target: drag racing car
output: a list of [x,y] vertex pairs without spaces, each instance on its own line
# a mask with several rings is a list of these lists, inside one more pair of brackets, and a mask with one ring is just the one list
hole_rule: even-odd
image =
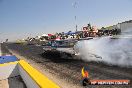
[[75,55],[77,55],[75,51],[74,50],[74,46],[77,42],[78,40],[73,39],[71,40],[56,40],[48,41],[46,45],[43,46],[44,53],[45,55],[49,55],[50,53],[50,55],[55,54],[53,55],[58,56],[59,55],[60,57],[60,55],[64,57],[66,56],[71,57]]

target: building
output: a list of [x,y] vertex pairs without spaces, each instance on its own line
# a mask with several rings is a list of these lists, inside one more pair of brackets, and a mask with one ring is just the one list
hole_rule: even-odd
[[115,26],[117,26],[117,28],[121,29],[122,32],[129,29],[132,29],[132,20],[128,20],[130,21],[124,21],[126,22],[119,23]]

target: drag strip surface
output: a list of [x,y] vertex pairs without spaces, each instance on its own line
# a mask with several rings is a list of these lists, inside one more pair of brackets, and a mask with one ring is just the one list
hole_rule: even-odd
[[2,55],[1,48],[1,42],[0,45],[0,57]]
[[[49,72],[53,74],[54,75],[58,76],[59,79],[62,79],[76,86],[82,87],[81,82],[82,78],[81,74],[81,70],[83,66],[87,67],[89,71],[90,79],[128,79],[132,80],[132,68],[127,68],[115,66],[110,66],[103,63],[98,62],[85,62],[81,60],[70,58],[72,59],[62,58],[58,57],[61,56],[56,54],[58,53],[50,54],[45,56],[43,53],[43,47],[41,46],[30,45],[14,44],[4,44],[3,47],[8,48],[6,51],[8,51],[8,49],[10,49],[18,53],[26,58],[31,59],[35,61],[38,63],[43,65],[44,69],[49,69]],[[109,86],[107,85],[103,86],[101,85],[99,86],[87,86],[90,88],[124,88],[131,88],[132,86],[132,85],[113,85]]]
[[12,55],[12,53],[10,53],[6,45],[5,47],[5,44],[1,44],[1,55],[4,55],[2,56],[7,55]]

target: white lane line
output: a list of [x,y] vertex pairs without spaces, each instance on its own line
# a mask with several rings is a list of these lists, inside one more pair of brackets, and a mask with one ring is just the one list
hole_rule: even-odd
[[1,42],[0,45],[0,56],[2,56],[1,47]]

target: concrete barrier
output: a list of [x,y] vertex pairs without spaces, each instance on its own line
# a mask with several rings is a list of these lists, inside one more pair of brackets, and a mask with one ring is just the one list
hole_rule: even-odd
[[31,78],[33,77],[29,77],[31,76],[27,73],[28,72],[24,70],[22,66],[18,65],[19,71],[19,73],[27,87],[28,88],[40,88],[38,84],[36,83],[34,79]]
[[[20,60],[19,63],[20,64],[19,67],[19,72],[21,72],[21,75],[24,75],[22,76],[23,78],[25,73],[27,77],[31,77],[32,79],[33,80],[29,79],[30,81],[30,83],[35,84],[33,85],[37,87],[30,86],[30,84],[28,83],[25,84],[29,85],[29,88],[60,88],[60,87],[50,80],[45,76],[31,66],[26,62],[24,60]],[[22,79],[26,80],[28,81],[26,82],[29,82],[28,79],[26,79],[26,77]],[[34,83],[35,81],[36,83],[37,84]],[[24,70],[25,70],[25,72],[23,71]],[[39,86],[36,86],[37,85]],[[22,69],[23,68],[23,70]]]
[[0,80],[6,79],[12,77],[20,75],[27,87],[28,88],[60,88],[60,87],[50,80],[45,76],[38,71],[30,65],[25,61],[24,60],[20,60],[20,61],[11,62],[2,64],[0,64]]
[[17,64],[18,65],[17,63],[19,62],[15,61],[17,62],[12,62],[8,63],[0,64],[0,80],[6,79],[10,77],[18,76],[19,75],[18,68]]

